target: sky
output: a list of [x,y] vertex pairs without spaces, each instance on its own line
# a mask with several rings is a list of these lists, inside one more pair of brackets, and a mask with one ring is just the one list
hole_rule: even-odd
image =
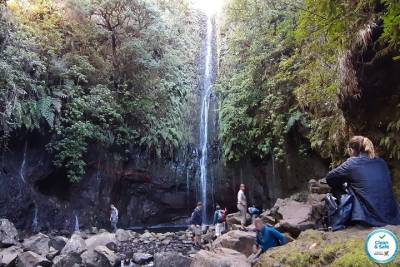
[[213,15],[218,12],[221,11],[224,4],[225,0],[191,0],[191,2],[195,8],[201,9],[202,10],[209,15]]

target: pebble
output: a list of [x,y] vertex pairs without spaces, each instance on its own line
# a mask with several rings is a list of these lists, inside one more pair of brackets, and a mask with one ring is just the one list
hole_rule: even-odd
[[167,239],[168,240],[164,240],[160,243],[162,243],[162,245],[169,245],[171,241]]

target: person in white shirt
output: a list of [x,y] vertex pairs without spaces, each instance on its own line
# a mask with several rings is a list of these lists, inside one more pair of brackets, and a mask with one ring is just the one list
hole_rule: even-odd
[[247,200],[244,192],[245,190],[245,186],[246,185],[242,184],[240,185],[240,189],[237,195],[237,207],[240,213],[241,220],[241,224],[242,228],[244,228],[246,223],[247,203]]
[[117,229],[118,218],[119,218],[118,210],[112,203],[110,207],[111,210],[110,219],[112,230],[115,233]]

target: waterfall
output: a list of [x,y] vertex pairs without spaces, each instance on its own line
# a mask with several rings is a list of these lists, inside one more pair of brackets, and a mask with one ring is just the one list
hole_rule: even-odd
[[100,176],[100,160],[98,160],[96,174],[96,180],[99,180]]
[[35,203],[34,216],[32,222],[32,230],[35,234],[36,233],[39,231],[38,226],[38,208],[36,204]]
[[24,183],[26,182],[25,179],[25,168],[26,160],[27,148],[28,144],[27,146],[27,141],[25,141],[23,157],[21,164],[19,173],[20,175],[20,177]]
[[280,194],[279,187],[280,189],[279,173],[278,169],[276,165],[275,158],[272,152],[271,156],[272,170],[272,175],[271,179],[268,184],[269,192],[269,196],[272,200],[273,199],[277,198]]
[[207,214],[207,178],[208,146],[208,116],[212,83],[212,60],[213,52],[212,54],[213,36],[213,27],[212,22],[210,17],[208,17],[207,24],[206,54],[204,75],[203,88],[203,92],[201,108],[200,131],[200,147],[201,151],[200,164],[200,188],[201,200],[203,203],[203,222],[206,222]]
[[80,229],[79,224],[79,220],[77,215],[75,215],[75,223],[74,230],[75,232],[79,232],[80,231],[79,227]]
[[187,166],[186,173],[186,190],[187,206],[190,211],[190,206],[189,202],[190,196],[190,187],[189,172],[189,166]]

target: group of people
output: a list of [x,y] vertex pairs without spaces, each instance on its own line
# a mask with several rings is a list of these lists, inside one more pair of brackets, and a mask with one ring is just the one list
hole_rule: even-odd
[[[258,249],[253,256],[253,260],[268,249],[275,246],[286,244],[287,237],[274,228],[264,225],[263,221],[259,218],[257,218],[260,214],[260,210],[256,208],[254,204],[248,208],[248,204],[245,192],[246,188],[244,184],[241,184],[237,196],[237,206],[240,218],[241,230],[247,231],[246,224],[248,212],[251,216],[252,220],[252,224],[254,224],[254,229],[257,233],[256,244]],[[201,237],[203,232],[202,225],[202,211],[203,207],[202,202],[198,202],[196,207],[193,212],[190,221],[191,225],[191,229],[194,235],[194,243],[195,247],[201,248]],[[215,237],[221,236],[227,227],[226,222],[227,212],[226,208],[222,209],[220,205],[217,203],[213,218],[213,224],[215,227]]]
[[[376,156],[373,144],[367,137],[361,136],[355,136],[348,142],[348,151],[349,157],[343,164],[329,172],[326,177],[326,181],[332,188],[332,192],[340,192],[345,185],[352,194],[352,207],[349,218],[346,219],[346,226],[357,224],[369,227],[392,225],[400,225],[400,208],[392,189],[392,182],[388,166],[384,160]],[[257,233],[256,242],[258,249],[250,258],[253,263],[262,253],[272,247],[279,246],[287,243],[292,238],[288,235],[280,232],[274,228],[264,224],[260,218],[257,218],[260,212],[254,205],[248,209],[247,199],[245,193],[246,186],[241,183],[237,196],[237,208],[240,214],[240,219],[241,229],[247,231],[246,224],[246,215],[248,211],[251,215],[254,229]],[[218,205],[214,215],[214,223],[216,230],[216,236],[220,236],[225,228],[227,211]],[[193,212],[197,219],[195,224],[198,231],[194,231],[196,236],[195,243],[196,246],[201,246],[201,223],[202,225],[201,212],[202,206],[200,202],[197,207],[198,213]],[[336,199],[340,200],[340,196]],[[340,209],[340,202],[338,206]]]
[[[258,216],[261,211],[254,206],[247,208],[247,199],[245,193],[246,188],[244,184],[241,184],[237,196],[237,206],[240,216],[241,230],[247,231],[246,225],[247,217],[247,211],[251,216],[252,220],[252,224],[254,224],[254,229],[257,233],[256,237],[256,241],[254,254],[249,257],[249,262],[255,262],[259,256],[270,248],[273,247],[285,244],[290,237],[280,232],[274,228],[264,224],[262,220]],[[193,212],[190,221],[191,225],[190,227],[194,235],[193,239],[195,248],[202,248],[202,235],[203,231],[202,226],[202,211],[203,207],[202,202],[198,202],[196,207]],[[215,237],[221,236],[227,227],[226,222],[227,212],[226,208],[222,209],[220,205],[217,203],[213,218],[213,224],[215,227]]]
[[[348,189],[352,196],[352,207],[349,218],[346,219],[345,226],[357,224],[372,227],[370,226],[400,225],[400,208],[392,189],[392,182],[388,166],[384,160],[376,156],[373,144],[368,138],[361,136],[355,136],[348,142],[348,153],[350,157],[342,164],[328,173],[326,177],[326,181],[332,188],[333,193],[342,191],[344,184]],[[260,218],[257,218],[260,212],[254,205],[248,208],[248,204],[245,192],[246,186],[241,183],[237,196],[237,207],[240,217],[241,230],[248,231],[246,227],[246,221],[247,211],[251,216],[255,231],[257,232],[256,243],[258,250],[252,255],[250,260],[253,261],[270,248],[286,244],[292,237],[280,232],[274,228],[264,224]],[[203,205],[199,201],[193,212],[190,221],[190,227],[194,235],[193,240],[196,247],[201,248],[202,244],[203,222],[202,213]],[[222,209],[220,205],[216,205],[216,209],[214,213],[213,222],[215,226],[215,236],[217,237],[223,234],[226,228],[227,208]],[[111,205],[110,219],[112,230],[116,232],[118,220],[118,209],[113,205]]]

